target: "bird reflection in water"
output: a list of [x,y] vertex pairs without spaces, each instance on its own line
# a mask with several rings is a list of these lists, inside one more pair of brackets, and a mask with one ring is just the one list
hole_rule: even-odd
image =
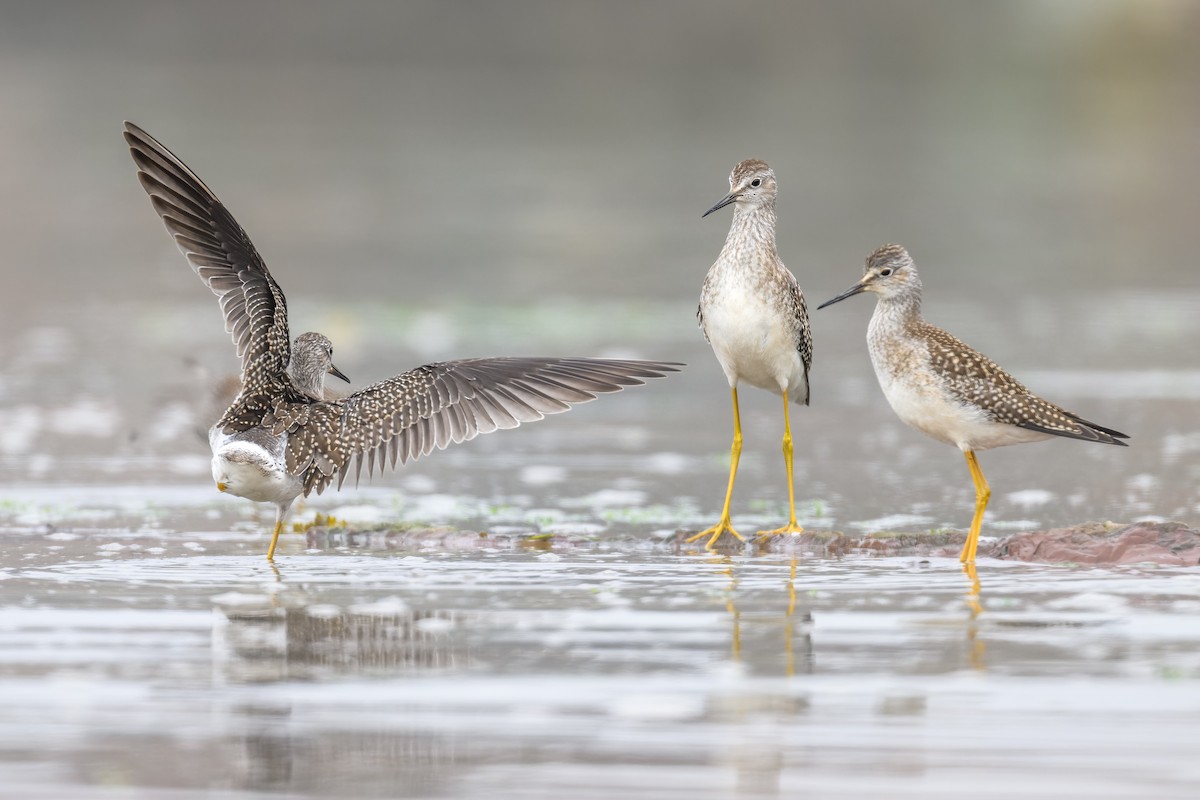
[[394,675],[399,671],[460,668],[471,663],[470,651],[451,634],[458,623],[459,612],[441,610],[419,611],[408,609],[398,598],[350,608],[320,605],[297,608],[277,607],[278,600],[263,598],[263,605],[218,609],[225,616],[214,632],[214,656],[225,679],[231,683],[248,683],[292,679],[326,678],[340,674],[359,676],[366,674]]
[[968,581],[968,590],[965,601],[968,610],[967,631],[968,658],[973,669],[981,671],[985,669],[984,656],[986,646],[982,639],[978,638],[979,618],[983,611],[981,603],[981,585],[974,562],[962,563],[962,570]]
[[790,563],[789,577],[787,581],[788,603],[785,619],[784,630],[785,654],[785,675],[792,678],[795,673],[794,637],[795,633],[794,616],[796,602],[795,579],[797,563],[797,558],[793,556]]
[[[346,608],[332,605],[287,606],[288,598],[278,591],[256,605],[246,604],[247,595],[218,606],[213,633],[214,675],[224,683],[254,685],[298,681],[327,681],[345,677],[392,676],[420,671],[462,669],[474,663],[472,648],[453,632],[462,626],[464,612],[413,610],[396,597]],[[276,791],[297,785],[322,786],[335,793],[338,771],[327,771],[328,764],[387,763],[394,783],[424,792],[443,785],[458,768],[461,747],[454,736],[433,735],[418,726],[365,727],[351,731],[306,733],[292,719],[292,705],[286,702],[255,701],[232,709],[243,731],[240,754],[230,759],[237,766],[233,778],[240,787],[257,791]]]
[[732,559],[728,556],[722,555],[710,559],[715,563],[723,566],[719,573],[727,576],[729,580],[726,590],[726,608],[730,615],[732,624],[731,645],[731,657],[734,662],[741,662],[741,641],[740,612],[735,602],[738,583],[737,577],[734,571]]
[[[720,567],[719,574],[728,577],[725,593],[725,605],[731,624],[730,657],[733,662],[742,662],[744,656],[760,666],[763,662],[761,649],[753,647],[749,652],[743,652],[743,615],[738,605],[739,591],[739,578],[731,558],[726,555],[712,557],[709,561]],[[791,678],[796,672],[796,617],[797,597],[795,585],[797,566],[797,559],[794,555],[790,560],[786,581],[786,605],[782,620],[783,674]],[[780,621],[778,611],[751,615],[746,622],[753,627],[760,626],[776,627]],[[807,647],[806,673],[812,671],[811,637],[806,633],[803,640]],[[811,612],[801,615],[800,624],[806,631],[812,624]],[[762,640],[752,636],[751,642],[756,643]],[[770,639],[778,642],[774,635]]]

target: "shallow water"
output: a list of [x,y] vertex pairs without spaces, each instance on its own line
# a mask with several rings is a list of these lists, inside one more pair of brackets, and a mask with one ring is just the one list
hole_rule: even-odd
[[310,796],[605,797],[624,790],[641,797],[789,796],[852,797],[880,789],[892,797],[950,797],[969,785],[979,797],[1011,797],[1014,792],[1083,797],[1191,797],[1200,773],[1191,755],[1200,700],[1200,574],[1166,569],[1087,570],[982,562],[981,611],[972,611],[969,582],[952,560],[854,557],[835,562],[800,554],[793,560],[674,553],[666,546],[628,550],[604,542],[563,552],[480,546],[470,551],[314,547],[267,565],[255,543],[235,535],[199,537],[179,545],[176,535],[92,533],[86,536],[28,533],[2,537],[10,565],[0,575],[6,606],[0,632],[0,762],[9,796],[105,796],[106,785],[155,796],[259,797],[297,791]]
[[[1194,570],[980,564],[980,598],[952,560],[794,555],[724,558],[674,547],[675,532],[711,525],[723,500],[731,428],[727,385],[693,321],[700,284],[725,235],[728,217],[699,215],[725,193],[727,170],[744,157],[765,157],[780,175],[780,251],[814,306],[852,284],[868,251],[890,239],[908,245],[923,273],[926,315],[993,357],[1040,394],[1133,437],[1129,449],[1056,441],[982,454],[993,492],[984,535],[1098,520],[1198,519],[1200,293],[1193,264],[1200,175],[1200,16],[1192,3],[844,3],[446,4],[151,3],[11,5],[1,12],[0,271],[0,797],[727,797],[1194,797],[1200,681],[1200,578]],[[429,360],[486,355],[604,355],[687,361],[686,371],[507,434],[486,437],[296,509],[299,522],[329,513],[359,529],[354,535],[285,535],[275,569],[262,558],[271,511],[213,491],[203,431],[220,409],[216,391],[237,366],[215,303],[178,255],[148,206],[119,133],[124,117],[142,124],[195,167],[247,229],[288,295],[293,331],[320,329],[334,339],[337,364],[361,386]],[[813,406],[793,411],[799,520],[812,531],[963,529],[974,495],[961,455],[898,424],[876,387],[863,342],[871,301],[861,297],[814,314]],[[780,525],[786,512],[777,399],[749,388],[741,393],[745,443],[732,514],[742,532]],[[394,525],[447,526],[425,543],[369,529]]]

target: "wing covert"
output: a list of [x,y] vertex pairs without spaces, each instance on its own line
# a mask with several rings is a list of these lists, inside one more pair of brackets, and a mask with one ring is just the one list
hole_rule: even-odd
[[287,466],[291,474],[304,475],[305,492],[322,491],[336,479],[339,487],[353,469],[357,482],[365,462],[368,475],[387,466],[393,467],[484,433],[510,428],[570,409],[573,405],[594,399],[598,394],[614,392],[678,370],[680,363],[579,358],[482,358],[428,364],[363,389],[339,401],[312,405],[306,422],[289,431]]
[[1062,437],[1122,445],[1117,439],[1126,437],[1118,432],[1095,425],[1035,394],[993,361],[942,329],[926,324],[923,328],[928,344],[931,365],[954,397],[979,408],[993,421]]

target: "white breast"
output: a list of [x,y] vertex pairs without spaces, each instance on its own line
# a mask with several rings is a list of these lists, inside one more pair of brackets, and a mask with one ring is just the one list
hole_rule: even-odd
[[702,304],[705,332],[731,387],[742,381],[777,394],[786,389],[792,398],[804,396],[804,369],[790,321],[781,319],[778,310],[744,284],[732,282],[721,286],[717,301]]

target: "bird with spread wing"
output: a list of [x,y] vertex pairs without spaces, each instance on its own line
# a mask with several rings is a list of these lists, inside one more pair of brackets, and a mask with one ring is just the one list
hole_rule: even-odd
[[357,482],[365,463],[368,475],[492,431],[511,428],[568,410],[572,405],[675,371],[683,365],[669,362],[563,357],[535,358],[477,358],[427,364],[338,398],[326,397],[326,375],[348,380],[333,364],[331,341],[321,333],[303,333],[290,342],[285,296],[244,230],[206,184],[166,147],[135,124],[126,122],[124,136],[138,169],[138,177],[153,206],[193,269],[217,296],[241,363],[241,390],[209,433],[213,476],[220,491],[277,506],[276,518],[267,557],[272,560],[287,512],[297,497],[321,492],[336,481],[338,488],[352,471]]

